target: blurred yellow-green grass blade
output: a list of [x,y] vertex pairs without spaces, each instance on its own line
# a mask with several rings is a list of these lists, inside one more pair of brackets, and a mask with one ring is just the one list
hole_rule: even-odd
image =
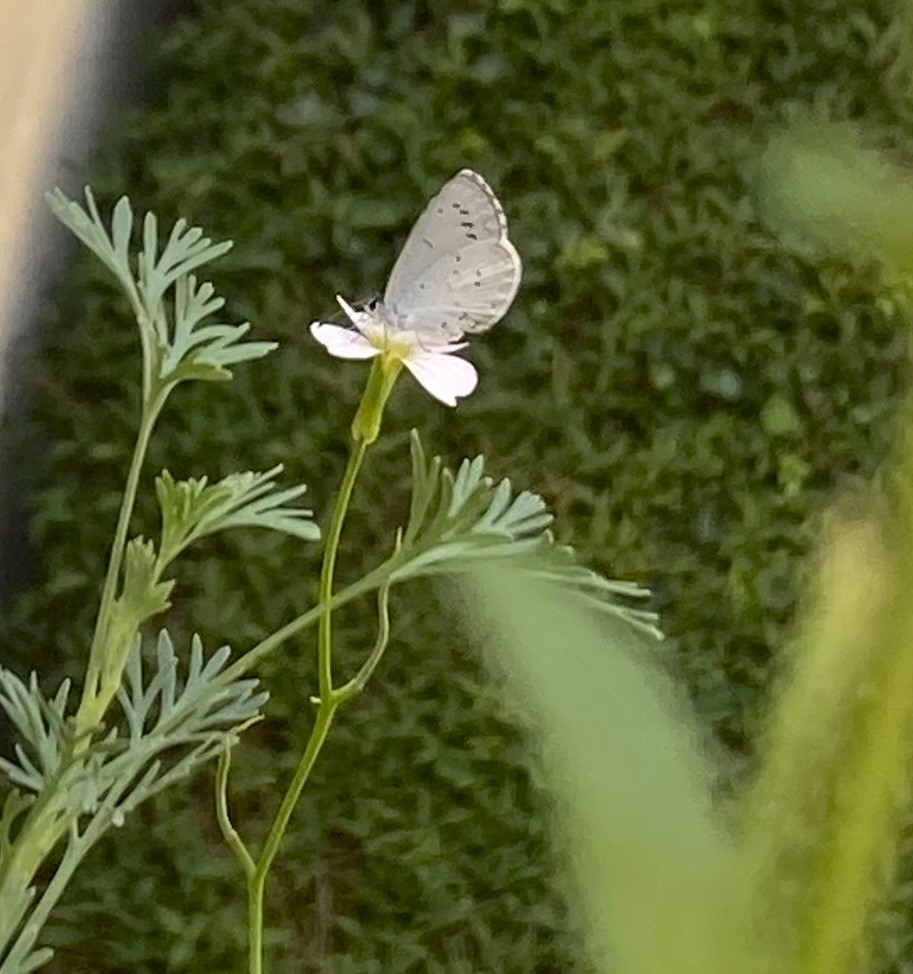
[[831,524],[820,558],[814,593],[810,598],[805,621],[783,665],[782,687],[761,745],[762,770],[747,794],[744,815],[743,870],[756,893],[757,935],[765,943],[776,942],[775,958],[780,972],[798,969],[800,945],[812,935],[813,916],[820,908],[821,885],[831,865],[838,777],[847,771],[847,762],[861,728],[858,714],[875,662],[877,646],[872,636],[885,609],[886,561],[878,527],[862,517]]
[[868,936],[874,912],[884,900],[895,870],[900,824],[908,806],[913,736],[913,466],[907,442],[891,497],[866,511],[835,517],[823,545],[815,586],[761,750],[761,770],[746,802],[742,855],[752,901],[757,904],[755,934],[780,958],[777,971],[801,974],[850,974],[865,969],[872,954]]
[[505,691],[538,732],[546,783],[554,799],[558,844],[565,852],[588,914],[586,927],[595,962],[614,974],[709,974],[718,969],[733,974],[731,942],[739,927],[730,842],[711,804],[714,770],[704,749],[704,741],[685,705],[656,666],[649,643],[624,624],[592,617],[581,603],[555,589],[500,569],[467,576],[471,605],[491,662],[504,678]]

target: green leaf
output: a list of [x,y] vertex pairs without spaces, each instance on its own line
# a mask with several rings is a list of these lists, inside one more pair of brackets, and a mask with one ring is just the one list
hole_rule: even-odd
[[[232,242],[215,243],[198,227],[191,227],[181,218],[173,226],[162,252],[158,254],[158,221],[154,213],[146,213],[142,227],[143,247],[136,259],[139,275],[135,277],[131,266],[130,243],[134,217],[128,198],[122,196],[114,207],[110,236],[88,187],[85,191],[86,209],[66,197],[58,188],[46,196],[53,213],[114,273],[132,305],[140,331],[144,358],[144,392],[149,395],[155,382],[167,390],[183,380],[215,381],[231,378],[230,366],[262,357],[277,347],[275,342],[243,342],[250,323],[200,325],[224,305],[224,299],[215,295],[213,286],[206,281],[198,285],[193,271],[227,253]],[[164,300],[169,289],[174,290],[172,327]]]
[[391,577],[397,582],[413,577],[459,572],[480,561],[506,563],[574,590],[592,604],[659,638],[656,613],[626,605],[621,599],[646,599],[650,593],[635,583],[607,579],[577,564],[572,548],[556,544],[548,528],[554,519],[541,496],[525,490],[515,494],[509,479],[496,483],[484,474],[484,458],[464,459],[454,475],[438,457],[428,460],[417,431],[412,431],[411,444],[413,483],[409,520],[402,534],[401,563]]
[[216,380],[230,377],[228,366],[265,356],[277,347],[276,342],[241,342],[251,327],[248,321],[237,325],[210,324],[202,328],[196,327],[206,318],[223,307],[224,299],[215,296],[212,284],[204,283],[197,287],[196,278],[192,275],[175,281],[174,318],[174,336],[162,358],[159,379],[177,382],[189,378]]
[[104,654],[101,665],[101,696],[110,699],[117,690],[123,663],[141,625],[150,618],[164,611],[170,606],[169,597],[174,585],[174,580],[159,581],[163,566],[151,541],[140,537],[130,541],[126,546],[124,558],[124,578],[121,592],[114,602],[104,644]]
[[712,801],[716,770],[708,758],[708,743],[681,695],[656,665],[650,642],[619,620],[593,616],[563,588],[533,580],[517,571],[480,565],[463,576],[469,598],[465,610],[512,705],[530,727],[543,767],[545,784],[556,802],[555,820],[569,870],[582,895],[589,945],[597,969],[618,974],[734,974],[749,967],[753,959],[739,953],[745,914],[734,871],[733,844]]
[[762,428],[771,435],[786,435],[798,433],[801,429],[801,420],[791,400],[787,397],[780,393],[775,393],[768,398],[761,411],[760,418]]
[[[135,642],[124,671],[124,684],[117,693],[127,721],[131,749],[135,754],[140,747],[147,749],[144,762],[179,744],[196,745],[206,740],[209,754],[214,753],[213,747],[226,744],[225,733],[232,733],[257,716],[268,695],[259,689],[259,679],[247,678],[227,683],[218,680],[230,658],[230,647],[222,646],[206,660],[200,638],[195,635],[191,641],[189,660],[183,680],[179,680],[181,665],[169,633],[163,629],[156,638],[154,664],[145,668],[139,640]],[[146,668],[152,669],[152,677],[147,679]]]
[[[875,949],[872,913],[886,901],[895,873],[910,807],[909,783],[913,750],[913,655],[913,605],[910,595],[913,578],[913,501],[910,488],[913,459],[906,455],[893,508],[886,504],[874,515],[846,501],[826,525],[806,612],[784,668],[786,676],[758,748],[758,772],[744,804],[741,850],[744,873],[751,877],[763,948],[773,955],[765,970],[788,974],[847,974],[861,970]],[[759,944],[749,943],[746,950],[757,954]]]
[[[53,699],[47,700],[40,690],[36,673],[32,672],[27,683],[8,670],[0,668],[0,707],[19,737],[14,746],[15,761],[0,756],[0,769],[14,785],[31,792],[40,793],[45,783],[58,771],[62,754],[71,742],[71,735],[65,721],[70,685],[69,679],[63,681]],[[7,830],[14,819],[7,820],[4,813],[3,821],[0,825],[0,845],[9,837]]]
[[158,579],[160,572],[159,562],[153,542],[140,537],[130,541],[126,548],[124,563],[124,578],[122,590],[118,600],[123,608],[123,612],[142,621],[169,608],[168,598],[174,583],[171,579],[161,583]]
[[312,510],[287,506],[302,496],[307,488],[301,485],[275,490],[275,478],[283,469],[281,464],[263,473],[246,472],[233,474],[210,486],[206,478],[176,481],[167,470],[156,479],[156,490],[162,515],[161,564],[167,564],[192,542],[217,531],[238,527],[259,527],[278,531],[306,541],[315,541],[320,539],[320,529],[312,522]]
[[[146,214],[143,227],[143,249],[139,256],[140,279],[139,286],[147,312],[151,320],[157,320],[159,307],[168,288],[204,264],[212,261],[228,252],[233,245],[230,241],[214,244],[199,227],[188,227],[186,220],[178,219],[174,225],[160,257],[157,258],[158,228],[156,215],[150,212]],[[159,336],[163,343],[167,341],[167,336],[163,332]]]
[[[47,962],[51,956],[49,948],[34,949],[47,917],[87,853],[112,826],[118,826],[142,802],[191,773],[194,769],[235,743],[241,730],[260,717],[260,709],[267,698],[256,679],[221,680],[231,651],[224,646],[206,660],[199,637],[193,637],[186,674],[180,679],[180,664],[167,631],[159,633],[150,680],[145,678],[140,637],[135,639],[124,669],[126,685],[117,689],[129,731],[121,736],[115,727],[102,739],[89,740],[83,753],[68,749],[66,764],[49,787],[40,782],[44,816],[55,810],[60,814],[65,847],[52,878],[31,913],[26,912],[35,899],[33,890],[14,871],[12,882],[0,884],[0,929],[4,930],[2,971],[23,974]],[[23,808],[21,799],[15,792],[0,821],[0,839],[8,844],[8,824]],[[147,553],[136,554],[137,563],[149,563]],[[40,698],[33,678],[29,696]]]
[[113,221],[113,243],[101,219],[92,193],[89,187],[84,188],[87,210],[71,200],[57,187],[45,197],[53,213],[64,225],[113,272],[136,309],[139,299],[137,289],[130,266],[128,248],[130,231],[132,227],[132,213],[127,196],[120,198],[114,208]]
[[33,804],[33,797],[23,793],[15,788],[5,794],[3,804],[0,810],[0,865],[6,860],[10,852],[12,845],[11,834],[18,819]]
[[893,274],[905,277],[913,273],[913,182],[908,171],[893,164],[874,147],[867,144],[865,134],[856,124],[827,122],[818,119],[795,123],[779,132],[765,151],[756,183],[756,196],[762,213],[770,225],[792,244],[807,245],[854,263],[876,261]]

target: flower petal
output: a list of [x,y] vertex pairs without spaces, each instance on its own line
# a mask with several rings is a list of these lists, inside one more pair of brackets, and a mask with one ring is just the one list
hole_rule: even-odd
[[379,349],[369,343],[358,331],[332,324],[319,322],[313,322],[310,327],[312,336],[326,348],[333,356],[345,359],[366,359],[371,358],[379,354]]
[[361,329],[370,317],[367,312],[357,310],[348,303],[342,296],[337,294],[336,297],[337,302],[355,327]]
[[457,398],[469,395],[476,387],[478,380],[478,374],[474,366],[464,359],[446,354],[428,352],[417,350],[403,360],[404,364],[418,381],[429,393],[440,401],[450,406],[457,406]]
[[465,341],[457,342],[428,340],[425,336],[413,331],[404,333],[413,336],[412,340],[415,345],[419,346],[422,351],[434,354],[450,354],[454,352],[468,347],[469,343]]

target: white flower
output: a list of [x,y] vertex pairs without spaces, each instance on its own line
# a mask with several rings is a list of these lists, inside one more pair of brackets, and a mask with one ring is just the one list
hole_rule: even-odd
[[337,295],[338,302],[356,330],[316,321],[310,325],[311,334],[334,356],[346,359],[368,359],[380,355],[392,363],[402,363],[432,396],[450,406],[456,406],[458,398],[469,395],[477,386],[478,376],[473,364],[452,354],[466,347],[467,343],[432,341],[414,331],[393,327],[371,311],[354,309],[341,297]]

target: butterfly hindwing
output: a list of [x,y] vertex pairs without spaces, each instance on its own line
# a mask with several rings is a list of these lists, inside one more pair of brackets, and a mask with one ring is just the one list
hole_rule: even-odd
[[520,282],[519,257],[509,240],[473,243],[439,259],[409,285],[402,295],[394,313],[402,327],[429,334],[434,339],[454,339],[465,333],[485,332],[504,316],[513,300]]

